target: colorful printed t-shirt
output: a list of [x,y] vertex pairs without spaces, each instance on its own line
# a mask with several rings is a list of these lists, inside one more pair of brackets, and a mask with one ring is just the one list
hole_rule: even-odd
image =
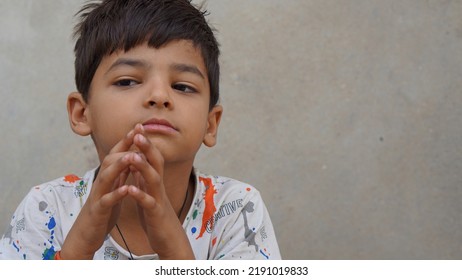
[[[196,189],[193,201],[183,225],[197,259],[280,259],[281,257],[271,221],[265,205],[259,193],[254,187],[230,178],[205,175],[196,170]],[[12,218],[10,225],[0,241],[0,259],[48,259],[61,249],[63,243],[89,194],[95,174],[95,170],[90,170],[81,178],[75,175],[69,175],[32,188],[16,210]],[[94,255],[94,259],[129,259],[129,253],[108,235],[102,246]],[[158,259],[158,255],[146,255],[140,256],[132,255],[136,259]]]

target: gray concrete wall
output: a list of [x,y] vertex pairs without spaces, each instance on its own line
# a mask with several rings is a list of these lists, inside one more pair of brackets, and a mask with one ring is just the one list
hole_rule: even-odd
[[[217,147],[200,152],[196,165],[203,170],[240,179],[253,184],[261,190],[273,219],[283,256],[292,259],[461,259],[462,252],[462,1],[432,0],[350,0],[346,1],[304,0],[273,1],[265,0],[209,0],[210,20],[220,32],[218,36],[222,46],[222,102],[225,112]],[[31,186],[72,172],[81,173],[97,164],[91,141],[73,135],[68,125],[65,103],[67,94],[74,90],[72,42],[71,35],[74,14],[83,1],[45,0],[1,0],[0,5],[0,114],[2,167],[0,171],[0,231],[4,230],[12,212]]]

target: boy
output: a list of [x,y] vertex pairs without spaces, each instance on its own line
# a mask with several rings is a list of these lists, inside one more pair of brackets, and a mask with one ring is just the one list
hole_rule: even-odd
[[100,162],[99,167],[86,173],[82,178],[72,174],[33,188],[16,210],[9,228],[0,243],[0,258],[9,259],[279,259],[280,255],[273,228],[263,201],[255,188],[229,178],[205,175],[194,169],[193,164],[195,156],[202,143],[209,147],[214,147],[223,108],[218,104],[219,56],[218,44],[201,11],[197,9],[187,0],[106,0],[101,3],[86,4],[80,12],[82,22],[76,26],[75,60],[77,92],[69,94],[67,107],[71,129],[79,135],[92,137]]

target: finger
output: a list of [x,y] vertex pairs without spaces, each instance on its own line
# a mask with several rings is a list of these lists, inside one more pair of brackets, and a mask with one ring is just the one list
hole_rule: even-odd
[[137,201],[138,206],[143,209],[138,209],[139,211],[140,218],[145,218],[144,215],[144,211],[142,210],[147,210],[147,213],[150,213],[150,211],[155,210],[158,206],[157,202],[155,198],[149,195],[141,189],[134,186],[129,186],[127,192],[128,196],[129,195]]
[[128,176],[127,171],[130,164],[129,156],[128,152],[124,154],[110,155],[106,157],[101,165],[101,167],[97,177],[93,185],[96,186],[92,190],[97,197],[101,197],[105,194],[120,186],[124,184]]
[[141,223],[141,225],[142,227],[145,232],[147,231],[147,227],[144,211],[143,207],[141,207],[138,203],[137,206],[137,210],[139,219]]
[[142,176],[138,170],[132,165],[130,165],[130,173],[133,180],[133,185],[138,187],[139,188],[141,187],[142,183]]
[[140,151],[146,158],[146,159],[151,166],[159,173],[161,177],[163,176],[164,164],[164,159],[161,153],[151,142],[151,141],[142,134],[136,134],[134,137],[134,145],[137,146]]
[[110,151],[109,154],[114,153],[116,153],[128,151],[133,144],[133,138],[136,134],[140,133],[144,133],[144,129],[141,124],[137,124],[134,129],[130,130],[125,137],[118,142]]
[[104,212],[105,211],[110,210],[119,203],[120,203],[123,198],[128,194],[128,187],[127,185],[123,185],[115,190],[104,195],[103,195],[99,201],[98,206],[100,211]]
[[130,161],[130,165],[134,167],[140,175],[139,183],[141,188],[149,195],[154,197],[158,199],[161,198],[165,191],[163,187],[163,179],[159,172],[150,165],[145,158],[141,157],[138,153],[132,153],[129,157]]
[[130,173],[130,169],[128,168],[126,169],[119,174],[121,175],[119,175],[117,184],[115,185],[116,189],[118,187],[120,187],[125,184],[126,181]]

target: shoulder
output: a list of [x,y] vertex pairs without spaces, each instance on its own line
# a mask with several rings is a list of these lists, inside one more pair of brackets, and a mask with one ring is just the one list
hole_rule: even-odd
[[212,226],[227,223],[225,224],[233,223],[238,219],[242,212],[251,213],[262,220],[266,214],[266,207],[259,191],[253,186],[238,180],[223,176],[209,175],[200,172],[196,172],[197,184],[195,199],[193,207],[196,210],[192,213],[197,213],[202,216],[202,221]]
[[81,205],[86,199],[88,195],[94,175],[94,170],[91,170],[81,177],[74,174],[69,174],[41,184],[33,186],[15,211],[18,212],[35,212],[37,209],[37,204],[40,212],[44,211],[49,213],[52,212],[56,212],[64,206],[67,209],[73,208],[80,209]]
[[210,211],[217,211],[217,216],[225,210],[230,209],[237,214],[249,203],[252,205],[259,204],[257,205],[264,204],[260,192],[254,186],[238,180],[223,176],[211,175],[199,172],[196,172],[196,182],[197,186],[196,191],[196,203],[199,208],[204,207]]
[[200,192],[211,193],[215,194],[220,197],[240,197],[259,196],[260,194],[258,190],[253,186],[247,183],[238,180],[223,176],[211,175],[196,171],[196,177],[197,191]]
[[94,176],[95,170],[89,170],[85,175],[81,177],[71,173],[66,175],[47,182],[38,185],[33,187],[30,191],[28,196],[37,196],[35,195],[45,196],[59,194],[63,194],[67,193],[78,198],[82,197],[87,194],[88,189],[92,181]]
[[41,259],[48,249],[57,248],[64,242],[64,239],[78,214],[86,198],[87,190],[90,186],[94,175],[94,170],[88,172],[82,177],[71,174],[50,181],[31,188],[29,192],[17,207],[11,219],[7,231],[0,242],[0,258],[8,258]]
[[207,175],[196,171],[196,179],[197,189],[191,217],[187,223],[186,231],[198,259],[257,259],[278,258],[279,252],[271,221],[265,205],[259,191],[253,186],[238,180],[222,176]]

